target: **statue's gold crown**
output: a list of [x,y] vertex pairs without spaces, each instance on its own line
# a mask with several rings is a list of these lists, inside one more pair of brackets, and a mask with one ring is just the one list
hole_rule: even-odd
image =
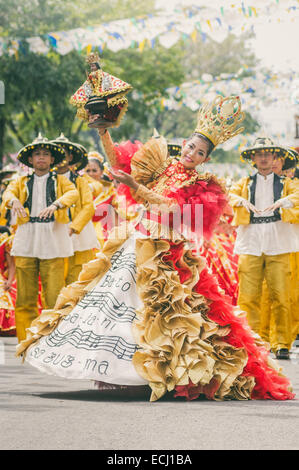
[[212,103],[203,104],[198,113],[198,118],[197,125],[195,132],[203,135],[206,137],[216,146],[241,133],[244,129],[244,127],[238,127],[245,118],[245,114],[241,110],[241,102],[239,96],[231,96],[224,98],[221,96],[217,96]]
[[86,62],[90,64],[97,63],[101,62],[100,61],[100,58],[97,52],[93,52],[89,54],[86,58]]

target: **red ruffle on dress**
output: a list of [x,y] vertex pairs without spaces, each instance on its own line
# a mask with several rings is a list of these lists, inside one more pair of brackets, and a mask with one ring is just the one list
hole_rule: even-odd
[[[121,143],[122,144],[115,145],[114,149],[117,156],[117,160],[118,164],[115,167],[116,170],[121,170],[128,174],[131,174],[131,161],[135,153],[141,148],[143,144],[139,141],[135,141],[134,143],[130,141],[126,141]],[[120,197],[125,198],[126,204],[129,207],[133,206],[137,204],[136,200],[133,197],[130,189],[126,184],[120,183],[117,188],[117,197],[120,198]]]
[[202,234],[205,239],[210,239],[216,227],[223,212],[224,207],[227,205],[227,198],[221,187],[217,183],[212,180],[208,181],[200,180],[195,184],[184,187],[175,191],[170,191],[166,196],[176,200],[182,211],[185,205],[187,205],[191,208],[189,220],[183,220],[188,224],[192,231],[195,231],[196,227],[196,207],[202,205],[203,209],[202,226]]
[[10,249],[9,243],[10,239],[7,234],[1,235],[0,256],[0,336],[13,336],[16,334],[15,323],[15,313],[14,313],[16,297],[16,280],[14,280],[12,285],[9,291],[4,289],[4,284],[7,279],[7,273],[6,252],[9,253]]
[[[95,200],[95,213],[92,220],[96,227],[98,223],[100,223],[104,240],[106,241],[110,230],[112,230],[116,223],[120,223],[125,217],[128,208],[133,207],[136,203],[131,194],[129,187],[123,184],[119,184],[117,188],[114,187],[114,182],[108,183],[104,183],[104,188],[102,192]],[[114,146],[114,150],[117,156],[118,165],[114,169],[123,171],[127,173],[131,173],[131,168],[130,163],[133,156],[142,145],[142,143],[138,141],[133,142],[129,141],[126,141]],[[115,209],[118,214],[116,218]]]
[[[219,292],[218,284],[214,276],[208,273],[208,269],[204,269],[200,274],[200,280],[193,289],[198,293],[204,296],[210,302],[208,315],[211,320],[223,326],[229,325],[230,331],[228,335],[222,339],[236,348],[245,348],[248,354],[248,360],[242,374],[245,377],[252,376],[255,380],[255,385],[252,392],[251,399],[263,399],[286,400],[294,398],[294,394],[290,390],[290,383],[288,379],[270,366],[269,361],[269,353],[263,345],[257,345],[256,340],[256,336],[250,328],[245,316],[236,316],[233,309],[231,299]],[[176,386],[176,396],[184,396],[190,400],[197,398],[203,393],[208,398],[213,400],[213,394],[217,389],[215,381],[207,386],[206,390],[201,387],[196,387],[191,381],[188,386]],[[182,272],[182,276],[186,275]]]
[[235,230],[230,225],[231,221],[231,217],[225,217],[217,227],[216,230],[210,240],[203,243],[199,254],[204,257],[211,273],[217,277],[218,283],[224,293],[230,297],[233,305],[237,305],[239,285],[238,274],[238,256],[234,252],[234,246],[236,238]]

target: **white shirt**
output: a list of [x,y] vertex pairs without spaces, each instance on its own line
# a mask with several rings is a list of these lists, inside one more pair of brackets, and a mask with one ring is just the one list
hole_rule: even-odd
[[[74,253],[68,232],[68,224],[63,224],[55,221],[53,222],[29,222],[18,226],[14,239],[11,252],[12,256],[31,257],[42,259],[51,259],[63,257],[71,257]],[[41,176],[34,175],[32,200],[31,217],[38,217],[39,213],[47,207],[46,198],[46,186],[49,173],[45,175]]]
[[[96,249],[100,249],[101,247],[97,238],[96,232],[93,224],[91,220],[84,226],[80,234],[73,234],[71,237],[74,252],[80,252],[96,248]],[[64,174],[65,178],[66,176],[70,181],[71,172],[69,171]]]
[[[299,225],[287,223],[280,220],[275,222],[258,224],[240,225],[237,229],[237,236],[234,251],[237,255],[244,254],[259,256],[263,254],[270,255],[275,255],[299,251]],[[274,193],[273,189],[274,173],[269,174],[271,175],[264,176],[257,174],[255,197],[255,207],[260,210],[263,210],[274,203]],[[284,208],[289,208],[293,207],[292,202],[286,197],[281,199]],[[266,212],[262,214],[263,217],[275,215],[273,212]],[[260,215],[254,214],[254,217],[259,217]]]

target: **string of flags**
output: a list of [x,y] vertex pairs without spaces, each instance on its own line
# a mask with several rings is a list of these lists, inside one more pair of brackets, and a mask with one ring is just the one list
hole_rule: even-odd
[[50,32],[42,36],[27,38],[0,38],[0,56],[6,53],[12,55],[26,54],[28,50],[33,53],[46,54],[52,50],[61,55],[65,55],[74,50],[80,52],[87,50],[88,52],[95,48],[102,52],[105,48],[114,52],[137,47],[142,53],[146,47],[154,48],[158,43],[166,48],[172,48],[179,40],[189,38],[195,42],[199,36],[205,42],[209,37],[220,43],[231,33],[239,34],[246,31],[254,31],[256,25],[272,22],[295,21],[299,16],[299,0],[213,0],[212,6],[202,0],[197,0],[195,5],[184,7],[176,7],[171,13],[167,12],[157,13],[141,17],[118,20],[92,27],[78,28],[66,31]]
[[171,109],[178,110],[181,106],[186,106],[195,111],[201,106],[203,96],[208,101],[213,99],[216,93],[226,97],[231,94],[240,95],[243,109],[250,112],[258,111],[265,106],[290,104],[295,106],[299,104],[299,80],[296,73],[291,71],[277,74],[266,73],[261,70],[250,69],[245,66],[239,70],[236,74],[228,74],[222,73],[219,77],[214,77],[209,74],[203,74],[200,79],[187,82],[175,87],[171,87],[166,90],[169,98],[161,98],[159,102],[162,109]]

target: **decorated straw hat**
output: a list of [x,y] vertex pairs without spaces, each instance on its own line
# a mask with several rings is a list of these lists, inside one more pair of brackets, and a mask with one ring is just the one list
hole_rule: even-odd
[[32,168],[32,164],[29,161],[29,156],[30,158],[34,149],[41,148],[45,148],[50,150],[53,157],[54,157],[54,161],[51,165],[52,168],[63,161],[65,157],[65,153],[63,149],[58,145],[50,141],[45,137],[44,138],[40,132],[38,137],[30,144],[22,148],[19,152],[17,157],[20,162],[25,165]]
[[8,178],[8,175],[13,175],[17,173],[17,171],[15,167],[11,164],[8,164],[0,170],[0,181],[1,181]]
[[296,167],[299,160],[299,155],[297,151],[295,149],[291,148],[287,148],[287,152],[288,152],[285,158],[284,159],[284,163],[282,169],[283,171],[291,168],[295,168]]
[[110,171],[110,167],[108,163],[106,161],[104,164],[104,169],[102,174],[102,178],[101,181],[112,183],[113,181],[113,177],[111,175]]
[[1,185],[2,185],[6,187],[13,181],[17,178],[14,176],[12,177],[5,178],[1,180]]
[[252,161],[252,157],[259,152],[268,152],[273,153],[277,156],[284,158],[289,154],[287,149],[280,146],[274,144],[271,138],[265,137],[258,137],[255,141],[252,147],[245,150],[241,153],[241,161]]
[[88,153],[86,149],[81,144],[77,144],[77,146],[81,147],[82,153],[82,155],[81,160],[74,164],[71,161],[71,165],[72,169],[78,172],[82,170],[87,166],[88,162]]
[[70,163],[72,166],[80,162],[80,164],[83,158],[85,153],[87,153],[86,149],[80,144],[74,143],[72,142],[61,133],[59,137],[53,140],[52,142],[62,147],[68,151],[73,154],[73,159]]
[[[182,146],[179,144],[175,142],[167,142],[167,146],[169,155],[171,157],[177,157],[181,155]],[[153,137],[158,138],[160,138],[161,137],[159,133],[155,127],[154,130]]]
[[169,152],[170,157],[177,157],[181,155],[182,146],[176,143],[174,143],[168,142],[167,144],[168,150],[168,154]]

